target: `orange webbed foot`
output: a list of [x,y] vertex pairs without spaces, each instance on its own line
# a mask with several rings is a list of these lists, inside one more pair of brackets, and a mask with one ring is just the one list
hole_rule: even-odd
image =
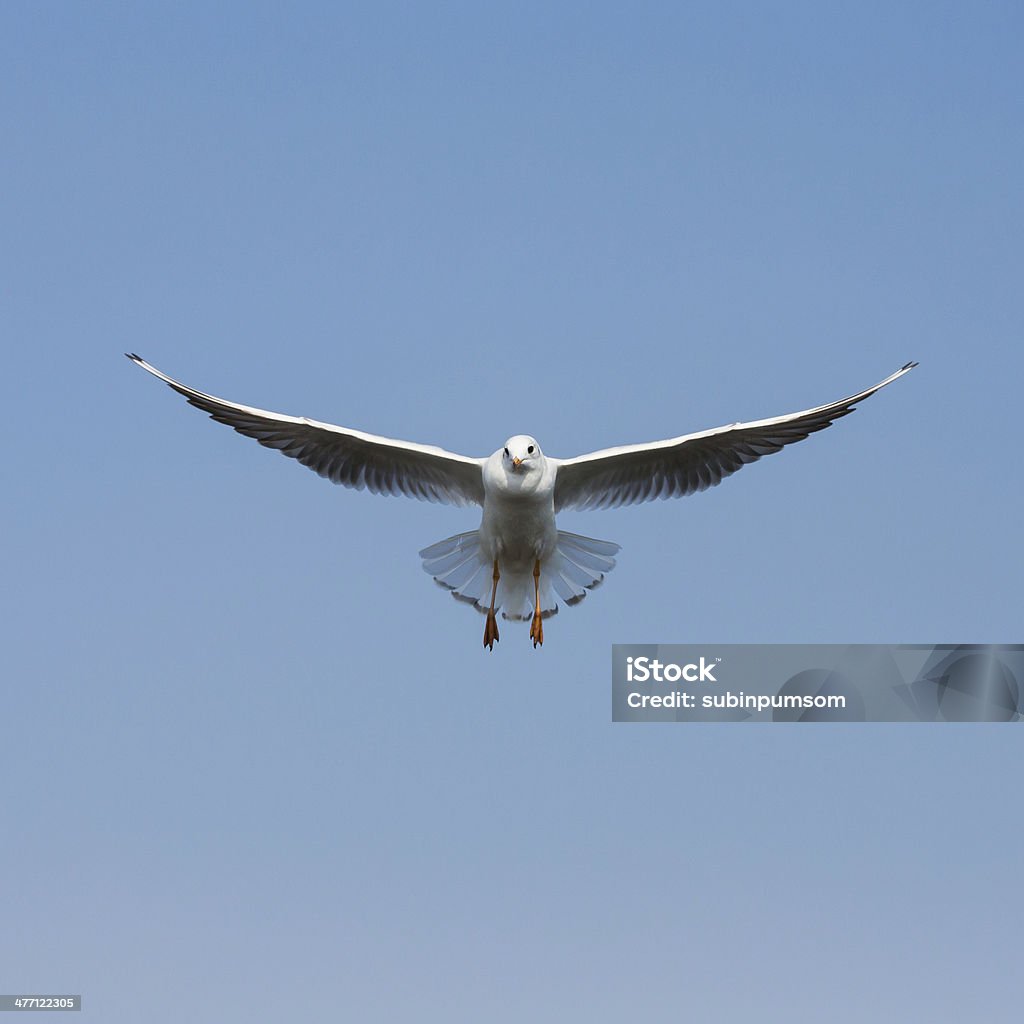
[[543,646],[543,628],[541,614],[535,614],[532,621],[530,632],[530,638],[533,642],[534,649],[539,645]]
[[499,640],[499,633],[496,618],[492,610],[487,615],[485,626],[483,641],[483,645],[493,651],[493,644]]

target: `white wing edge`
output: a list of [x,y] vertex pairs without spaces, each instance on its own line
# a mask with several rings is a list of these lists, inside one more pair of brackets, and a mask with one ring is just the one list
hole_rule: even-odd
[[125,353],[129,359],[186,397],[194,396],[205,401],[242,413],[278,422],[305,425],[358,439],[365,442],[456,461],[482,469],[486,460],[466,456],[448,451],[439,447],[385,437],[304,417],[296,417],[244,405],[206,394],[181,383],[165,374],[134,353]]
[[659,441],[608,448],[567,459],[548,459],[560,467],[578,466],[588,463],[595,463],[609,457],[653,451],[677,446],[688,441],[696,440],[739,429],[753,429],[780,425],[805,417],[823,414],[835,409],[852,407],[899,378],[919,364],[912,360],[879,383],[853,396],[817,407],[776,417],[746,422],[737,422],[706,430]]

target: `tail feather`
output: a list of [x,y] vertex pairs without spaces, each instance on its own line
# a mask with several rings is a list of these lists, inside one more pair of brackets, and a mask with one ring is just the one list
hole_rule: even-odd
[[[557,547],[541,564],[540,591],[541,613],[544,618],[557,614],[559,598],[567,607],[577,604],[603,581],[604,577],[616,564],[614,556],[621,548],[615,543],[586,537],[566,531],[558,531]],[[477,530],[451,536],[420,551],[424,570],[456,599],[471,604],[483,614],[489,610],[493,583],[491,562],[481,551]],[[534,611],[534,587],[532,573],[502,573],[494,602],[504,618],[514,620],[531,618]]]
[[603,573],[596,573],[578,565],[566,555],[559,553],[552,561],[554,571],[560,575],[569,584],[577,587],[592,588],[598,585],[603,579]]
[[423,561],[423,568],[442,587],[452,592],[455,597],[476,605],[483,595],[483,579],[486,563],[480,551],[478,531],[472,531],[450,537],[422,549],[419,553]]
[[429,572],[433,573],[440,563],[455,559],[455,564],[463,559],[476,556],[479,552],[479,539],[477,531],[471,531],[466,533],[458,534],[424,548],[419,553],[424,562],[424,568]]
[[620,549],[620,545],[614,542],[599,540],[561,530],[558,533],[558,546],[564,549],[572,548],[595,555],[606,557],[609,563],[609,569],[615,566],[614,556]]
[[432,559],[424,559],[424,567],[429,566],[428,571],[435,576],[446,576],[467,564],[477,564],[477,552],[461,550],[452,553],[446,556]]

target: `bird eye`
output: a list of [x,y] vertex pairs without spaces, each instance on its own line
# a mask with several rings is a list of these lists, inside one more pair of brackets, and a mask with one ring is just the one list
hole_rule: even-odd
[[533,447],[532,445],[528,447],[528,454],[533,454],[534,452],[534,445]]
[[509,451],[507,447],[504,449],[504,453],[505,457],[508,457],[509,455]]

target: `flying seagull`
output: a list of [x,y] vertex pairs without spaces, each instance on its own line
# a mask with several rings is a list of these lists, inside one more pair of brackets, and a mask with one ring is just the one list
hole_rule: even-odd
[[557,529],[555,516],[564,509],[600,509],[688,495],[715,485],[745,465],[803,439],[853,411],[855,406],[918,365],[910,362],[878,384],[841,401],[784,416],[727,426],[655,442],[611,448],[568,459],[548,458],[532,435],[514,435],[488,458],[470,458],[435,447],[373,435],[353,429],[236,404],[199,392],[169,377],[133,353],[127,357],[171,387],[212,418],[305,465],[335,483],[380,494],[401,495],[458,506],[481,506],[482,520],[479,529],[454,535],[420,551],[424,569],[438,584],[486,615],[483,643],[490,651],[498,640],[497,611],[507,620],[531,620],[530,635],[534,648],[543,643],[543,620],[557,612],[559,597],[567,606],[578,604],[614,566],[619,545]]

